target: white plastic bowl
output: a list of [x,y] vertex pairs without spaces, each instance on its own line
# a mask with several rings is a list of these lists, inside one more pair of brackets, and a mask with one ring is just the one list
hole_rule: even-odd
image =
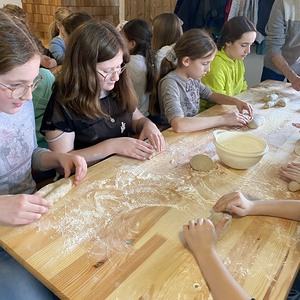
[[232,168],[237,169],[246,169],[253,166],[260,161],[265,153],[268,152],[269,148],[267,144],[264,140],[257,136],[252,134],[241,132],[234,132],[222,130],[215,130],[214,133],[215,141],[214,139],[214,144],[216,148],[216,152],[219,157],[223,163]]

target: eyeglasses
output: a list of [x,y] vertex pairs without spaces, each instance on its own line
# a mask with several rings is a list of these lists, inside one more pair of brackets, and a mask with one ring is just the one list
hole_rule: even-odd
[[117,74],[118,76],[126,69],[126,65],[124,64],[122,64],[121,67],[118,68],[118,70],[108,72],[106,75],[101,74],[100,71],[97,70],[97,73],[103,77],[104,81],[104,82],[112,80],[115,75]]
[[18,99],[24,96],[31,87],[31,89],[32,93],[36,88],[38,84],[39,84],[42,79],[42,78],[41,74],[34,79],[34,80],[33,84],[29,85],[21,84],[15,85],[14,87],[10,87],[2,83],[0,83],[0,84],[11,91],[11,98],[14,99]]

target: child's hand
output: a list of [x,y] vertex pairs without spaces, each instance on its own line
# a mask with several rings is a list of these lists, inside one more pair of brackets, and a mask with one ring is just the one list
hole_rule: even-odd
[[299,129],[300,129],[300,123],[292,123],[293,126]]
[[294,162],[290,162],[292,163],[288,163],[285,167],[284,165],[279,172],[280,175],[291,180],[296,181],[300,183],[300,163]]
[[157,152],[161,152],[164,149],[165,145],[164,137],[163,136],[157,127],[153,122],[149,121],[146,121],[144,125],[139,137],[140,140],[143,140],[148,139],[149,142]]
[[194,220],[190,220],[188,225],[184,225],[183,228],[184,236],[187,243],[194,254],[198,252],[199,253],[204,253],[214,248],[217,241],[217,237],[214,226],[210,220],[206,219],[198,218],[196,223]]
[[85,176],[87,172],[87,164],[84,158],[80,156],[66,153],[55,153],[57,156],[58,161],[60,165],[64,170],[65,178],[69,177],[71,173],[75,166],[74,184],[77,185]]
[[22,194],[14,195],[4,195],[0,196],[0,222],[7,224],[16,225],[20,225],[29,224],[41,218],[42,215],[48,211],[49,203],[38,194],[37,193],[33,195]]
[[242,113],[243,113],[244,110],[246,110],[250,116],[251,117],[253,117],[253,109],[252,105],[243,101],[237,99],[236,104],[236,106],[239,112]]
[[250,119],[248,115],[245,115],[238,112],[233,112],[224,115],[224,125],[229,126],[244,126],[248,124]]
[[253,203],[246,198],[244,196],[241,192],[234,192],[222,196],[215,205],[214,204],[213,210],[217,212],[226,211],[233,214],[240,216],[245,216],[249,214],[253,205]]
[[43,68],[51,69],[56,67],[57,65],[57,64],[56,60],[45,55],[44,54],[41,60],[41,66],[45,67]]

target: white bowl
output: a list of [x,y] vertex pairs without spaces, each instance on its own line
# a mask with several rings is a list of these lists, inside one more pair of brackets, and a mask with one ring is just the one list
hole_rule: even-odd
[[263,156],[269,149],[268,145],[264,140],[257,136],[252,134],[241,132],[234,132],[222,130],[215,130],[214,135],[215,139],[214,144],[216,148],[216,152],[219,157],[223,163],[232,168],[237,169],[246,169],[253,166],[261,160]]

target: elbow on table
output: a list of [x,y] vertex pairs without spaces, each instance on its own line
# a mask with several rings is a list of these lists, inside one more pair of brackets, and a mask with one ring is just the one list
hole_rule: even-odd
[[186,130],[185,127],[183,123],[180,119],[183,119],[181,118],[176,118],[172,120],[171,120],[170,124],[174,132],[178,133],[182,133],[187,131]]

